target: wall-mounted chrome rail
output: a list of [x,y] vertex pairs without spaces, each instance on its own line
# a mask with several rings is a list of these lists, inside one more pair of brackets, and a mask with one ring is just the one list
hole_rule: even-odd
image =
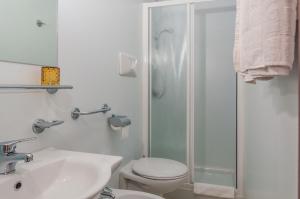
[[111,110],[111,106],[110,108],[107,104],[104,104],[101,108],[94,111],[88,112],[80,112],[80,109],[78,108],[74,108],[72,112],[71,111],[71,115],[72,119],[76,120],[77,119],[81,116],[79,115],[90,115],[100,113],[105,113]]

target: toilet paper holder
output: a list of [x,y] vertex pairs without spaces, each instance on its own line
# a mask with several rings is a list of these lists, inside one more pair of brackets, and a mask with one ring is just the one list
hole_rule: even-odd
[[128,126],[131,124],[131,120],[126,116],[116,115],[113,114],[109,119],[108,117],[108,123],[110,127],[121,128]]

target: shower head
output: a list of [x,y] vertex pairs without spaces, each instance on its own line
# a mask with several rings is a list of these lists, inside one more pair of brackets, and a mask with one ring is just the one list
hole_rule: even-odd
[[159,40],[159,39],[163,33],[167,33],[172,34],[174,33],[174,29],[170,28],[166,28],[162,30],[154,37],[155,40]]

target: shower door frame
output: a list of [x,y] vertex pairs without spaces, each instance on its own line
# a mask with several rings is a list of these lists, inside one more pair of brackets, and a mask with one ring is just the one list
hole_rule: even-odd
[[[187,85],[186,89],[187,97],[186,111],[187,109],[186,122],[186,163],[189,169],[191,170],[188,181],[192,184],[195,173],[194,140],[195,133],[194,126],[194,106],[195,102],[194,100],[195,96],[193,91],[195,87],[195,79],[194,75],[195,67],[195,51],[194,53],[195,45],[195,29],[194,25],[195,19],[195,4],[214,1],[215,0],[170,0],[168,1],[145,3],[143,5],[143,27],[142,25],[143,33],[143,59],[142,82],[142,105],[143,117],[142,122],[143,144],[143,156],[149,157],[151,142],[150,136],[151,128],[150,124],[151,122],[150,114],[151,110],[149,85],[151,85],[151,74],[149,66],[151,65],[151,60],[148,59],[151,57],[150,47],[151,48],[150,40],[151,36],[150,26],[151,22],[151,8],[160,7],[182,5],[186,5],[187,13],[187,47]],[[238,151],[243,151],[243,146],[239,144],[239,140],[244,140],[243,131],[240,135],[236,137],[237,151],[236,151],[237,157],[237,166],[236,170],[237,180],[237,194],[241,195],[244,187],[242,178],[243,168],[242,155]],[[237,126],[237,133],[239,128]]]

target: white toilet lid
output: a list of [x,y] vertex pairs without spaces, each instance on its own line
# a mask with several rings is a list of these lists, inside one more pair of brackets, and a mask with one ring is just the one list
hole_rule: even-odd
[[138,175],[147,178],[157,180],[168,180],[182,178],[186,176],[188,172],[188,170],[187,166],[179,162],[173,160],[158,158],[142,158],[134,163],[132,167],[133,172]]

